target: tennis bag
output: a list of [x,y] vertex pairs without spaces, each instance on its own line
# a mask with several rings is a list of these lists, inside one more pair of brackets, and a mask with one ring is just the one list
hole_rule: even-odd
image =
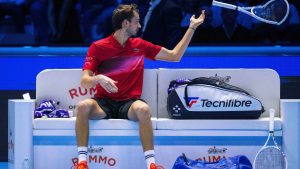
[[188,79],[179,79],[171,81],[168,89],[167,108],[170,117],[176,119],[257,119],[264,112],[264,108],[260,100],[252,96],[246,91],[238,87],[230,85],[221,80],[214,78],[201,77],[190,80]]
[[203,161],[197,160],[193,160],[186,158],[186,157],[183,153],[181,157],[180,155],[176,160],[174,164],[172,169],[252,169],[252,167],[251,163],[247,157],[242,155],[237,156],[233,157],[225,158],[220,159],[218,162],[212,163],[207,163]]
[[37,108],[35,108],[34,113],[34,118],[68,118],[72,117],[72,116],[69,111],[65,110],[66,109],[61,109],[59,106],[59,102],[53,101],[55,100],[42,100],[39,104]]

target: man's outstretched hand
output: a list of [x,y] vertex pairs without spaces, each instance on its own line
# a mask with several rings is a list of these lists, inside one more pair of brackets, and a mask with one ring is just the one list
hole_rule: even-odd
[[196,29],[199,25],[203,23],[205,18],[205,12],[203,9],[201,15],[197,18],[196,19],[194,14],[190,19],[190,26],[188,26],[194,29]]

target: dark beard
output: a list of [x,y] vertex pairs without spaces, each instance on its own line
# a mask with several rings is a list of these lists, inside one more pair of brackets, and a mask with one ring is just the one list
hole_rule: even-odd
[[138,29],[135,34],[131,34],[129,31],[130,35],[131,38],[137,37],[140,37],[141,35],[141,31],[140,30],[142,29]]

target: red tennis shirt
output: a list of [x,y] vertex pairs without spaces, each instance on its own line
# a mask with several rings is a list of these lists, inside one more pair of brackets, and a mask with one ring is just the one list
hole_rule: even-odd
[[108,93],[97,83],[95,98],[109,98],[115,100],[124,100],[134,98],[140,98],[142,91],[143,82],[144,66],[144,57],[149,58],[147,59],[155,60],[155,57],[161,49],[161,46],[155,45],[140,38],[129,38],[126,42],[124,48],[112,35],[110,36],[92,43],[88,50],[84,64],[83,70],[88,70],[93,71],[95,75],[102,74],[109,77],[115,81],[117,81],[116,85],[118,88],[118,93]]

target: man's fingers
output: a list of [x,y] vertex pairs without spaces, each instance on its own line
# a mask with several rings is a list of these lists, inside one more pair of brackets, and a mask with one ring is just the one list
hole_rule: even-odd
[[102,87],[104,88],[106,92],[111,93],[111,91],[106,87]]
[[118,91],[118,89],[116,85],[115,84],[119,82],[113,80],[106,76],[102,75],[97,75],[102,78],[99,78],[99,82],[102,87],[106,92],[111,93],[117,93]]
[[108,84],[110,88],[117,89],[117,87],[114,83],[116,82],[109,82]]
[[117,91],[117,90],[111,87],[107,86],[103,88],[109,93],[116,93]]
[[202,10],[200,17],[205,15],[205,10]]
[[109,82],[107,83],[107,87],[110,92],[116,93],[118,90],[117,86],[113,83],[115,83],[115,81],[111,82]]

